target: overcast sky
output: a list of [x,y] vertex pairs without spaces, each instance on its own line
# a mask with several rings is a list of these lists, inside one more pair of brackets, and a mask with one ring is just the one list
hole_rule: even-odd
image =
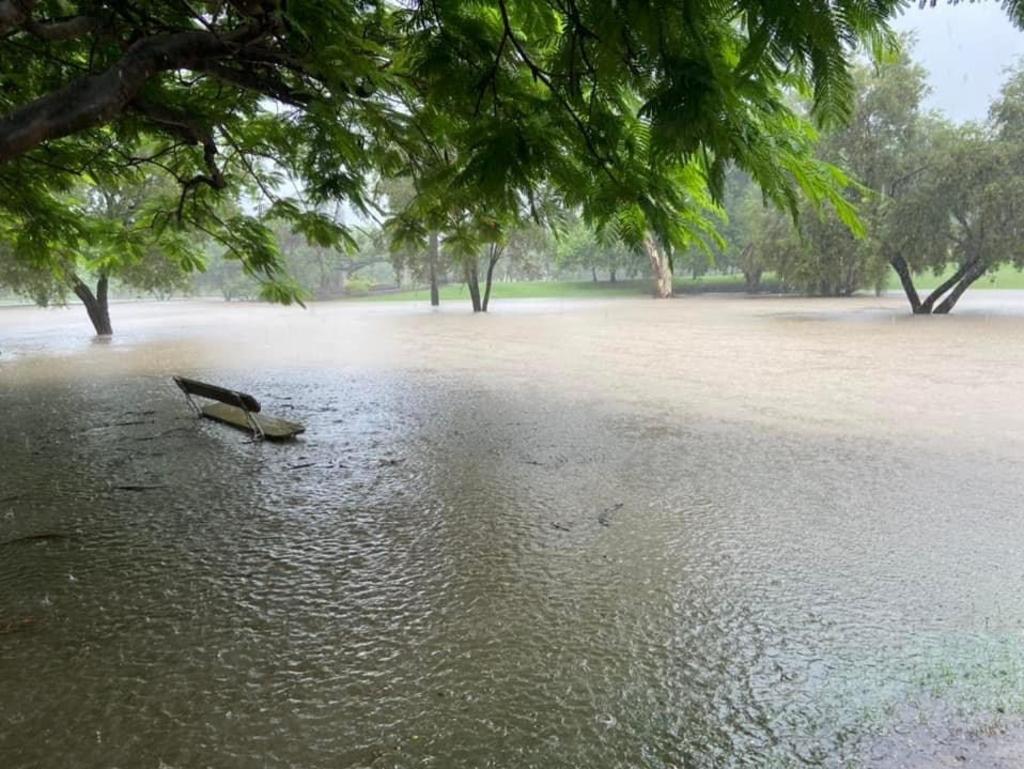
[[934,8],[918,9],[916,0],[894,24],[899,31],[914,31],[917,41],[913,56],[929,70],[932,91],[926,106],[940,110],[953,119],[959,121],[985,118],[989,102],[998,91],[1004,78],[1004,70],[1024,56],[1024,33],[1012,26],[996,0],[977,3],[963,2],[952,7],[942,0]]

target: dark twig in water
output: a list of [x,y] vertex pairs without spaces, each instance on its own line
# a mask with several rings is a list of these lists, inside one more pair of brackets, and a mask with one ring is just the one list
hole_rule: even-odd
[[570,527],[564,525],[557,522],[551,522],[551,526],[556,529],[562,531],[566,532],[570,531]]
[[625,503],[619,502],[603,510],[598,516],[597,520],[599,524],[606,527],[610,526],[610,522],[609,518],[611,514],[621,509]]
[[115,485],[111,488],[115,490],[132,491],[143,491],[167,488],[167,484],[125,484],[121,485]]

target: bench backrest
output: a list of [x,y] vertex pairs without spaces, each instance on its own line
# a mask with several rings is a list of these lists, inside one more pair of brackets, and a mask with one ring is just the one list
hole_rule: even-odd
[[260,403],[251,395],[185,377],[175,376],[174,381],[182,391],[189,395],[194,395],[232,405],[252,413],[258,413],[261,409]]

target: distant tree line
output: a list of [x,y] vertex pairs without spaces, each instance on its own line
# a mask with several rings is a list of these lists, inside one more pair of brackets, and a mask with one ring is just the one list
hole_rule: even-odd
[[[852,231],[834,217],[802,202],[796,221],[764,204],[757,189],[741,171],[730,173],[725,198],[728,220],[723,230],[725,244],[716,253],[717,265],[733,265],[745,274],[748,287],[755,291],[762,275],[770,271],[792,288],[811,295],[847,296],[859,290],[882,290],[896,274],[914,314],[948,313],[973,282],[1004,264],[1024,267],[1024,109],[1024,69],[1013,70],[991,106],[987,122],[956,125],[921,107],[927,91],[925,71],[904,52],[878,64],[861,66],[855,73],[856,93],[851,120],[841,129],[824,135],[816,147],[820,158],[845,168],[858,183],[847,192],[859,213],[863,231]],[[918,287],[924,278],[937,285],[925,294]]]

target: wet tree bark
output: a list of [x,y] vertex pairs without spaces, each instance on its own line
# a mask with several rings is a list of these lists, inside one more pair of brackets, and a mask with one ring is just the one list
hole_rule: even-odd
[[430,302],[431,306],[435,307],[439,306],[439,291],[438,284],[437,269],[439,258],[439,236],[437,232],[431,232],[429,239],[429,244],[428,265],[430,285]]
[[487,313],[491,293],[494,269],[503,252],[503,247],[493,244],[489,247],[488,254],[488,264],[485,279],[485,291],[482,301],[481,310]]
[[976,257],[964,263],[946,280],[921,300],[913,282],[913,278],[906,260],[897,255],[890,259],[890,263],[900,278],[902,286],[910,304],[913,314],[948,314],[954,307],[964,292],[986,272],[988,267],[983,260]]
[[922,314],[920,297],[914,285],[912,276],[910,272],[909,266],[904,258],[899,255],[895,255],[889,259],[891,265],[899,277],[904,291],[911,306],[912,314]]
[[948,314],[953,308],[959,299],[969,286],[982,276],[987,269],[981,262],[977,262],[967,270],[953,289],[935,308],[933,312],[936,314]]
[[762,276],[762,272],[759,268],[754,270],[746,270],[742,271],[744,278],[745,293],[755,294],[759,290]]
[[88,285],[76,276],[72,287],[75,293],[83,303],[90,319],[98,336],[111,336],[113,332],[109,314],[108,295],[108,277],[105,273],[101,273],[98,280],[95,295]]
[[673,293],[673,278],[671,261],[668,253],[652,234],[648,233],[643,242],[643,247],[650,261],[654,283],[654,297],[659,298],[670,298]]
[[479,286],[479,280],[477,263],[475,258],[466,261],[465,270],[465,279],[470,295],[473,311],[474,313],[483,311]]

